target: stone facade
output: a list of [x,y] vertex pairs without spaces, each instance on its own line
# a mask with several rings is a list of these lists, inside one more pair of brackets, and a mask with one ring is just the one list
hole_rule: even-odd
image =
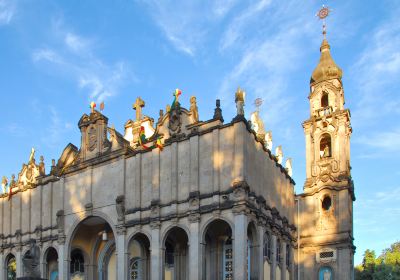
[[[240,88],[236,94],[237,116],[230,122],[224,123],[218,99],[214,117],[207,121],[200,121],[195,98],[191,98],[190,110],[181,107],[176,93],[176,101],[165,113],[161,110],[157,122],[141,113],[145,102],[139,98],[135,101],[136,119],[126,121],[124,135],[109,127],[107,117],[93,108],[89,115],[83,114],[78,124],[82,135],[80,147],[68,144],[57,162],[53,161],[50,172],[46,175],[43,160],[36,165],[34,149],[16,180],[3,180],[4,193],[0,199],[1,234],[0,239],[0,279],[12,279],[24,276],[23,257],[29,248],[29,240],[35,239],[40,249],[40,276],[47,279],[191,279],[320,279],[318,275],[326,268],[333,270],[333,279],[351,279],[353,254],[352,231],[352,202],[354,198],[350,176],[349,155],[349,112],[343,109],[343,93],[340,78],[311,84],[311,118],[304,123],[307,147],[307,179],[303,194],[295,195],[291,159],[286,160],[286,167],[282,166],[282,147],[272,154],[272,133],[265,131],[257,113],[252,125],[242,113],[246,95]],[[329,150],[321,156],[316,140],[326,133],[330,134]],[[321,106],[317,101],[328,91],[331,111],[320,117]]]

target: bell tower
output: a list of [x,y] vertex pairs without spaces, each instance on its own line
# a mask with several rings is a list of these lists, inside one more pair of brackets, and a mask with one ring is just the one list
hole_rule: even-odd
[[[350,111],[344,107],[345,101],[342,80],[342,71],[332,58],[324,24],[323,39],[320,49],[320,60],[312,74],[310,82],[310,93],[308,97],[310,104],[310,117],[303,124],[306,146],[306,180],[304,186],[304,193],[298,196],[299,210],[299,219],[298,223],[300,254],[299,270],[302,275],[301,279],[353,279],[353,257],[355,248],[353,244],[353,203],[355,199],[350,162],[350,138],[352,131],[350,120]],[[327,16],[330,11],[325,6],[318,14],[322,20]],[[325,14],[319,15],[325,8]]]

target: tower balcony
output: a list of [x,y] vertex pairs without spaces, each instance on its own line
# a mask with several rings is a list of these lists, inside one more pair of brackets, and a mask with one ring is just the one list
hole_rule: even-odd
[[331,115],[333,111],[333,110],[332,106],[327,106],[316,110],[316,114],[318,117],[322,117]]

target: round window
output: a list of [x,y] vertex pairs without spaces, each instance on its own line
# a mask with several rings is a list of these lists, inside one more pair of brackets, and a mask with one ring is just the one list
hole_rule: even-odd
[[331,208],[332,202],[330,197],[328,196],[324,197],[324,198],[322,202],[322,208],[326,211],[327,211]]

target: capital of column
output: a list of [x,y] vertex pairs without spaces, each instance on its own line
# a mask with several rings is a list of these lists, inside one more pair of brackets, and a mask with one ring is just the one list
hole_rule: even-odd
[[153,229],[160,229],[161,225],[160,221],[154,221],[150,223],[150,228]]

